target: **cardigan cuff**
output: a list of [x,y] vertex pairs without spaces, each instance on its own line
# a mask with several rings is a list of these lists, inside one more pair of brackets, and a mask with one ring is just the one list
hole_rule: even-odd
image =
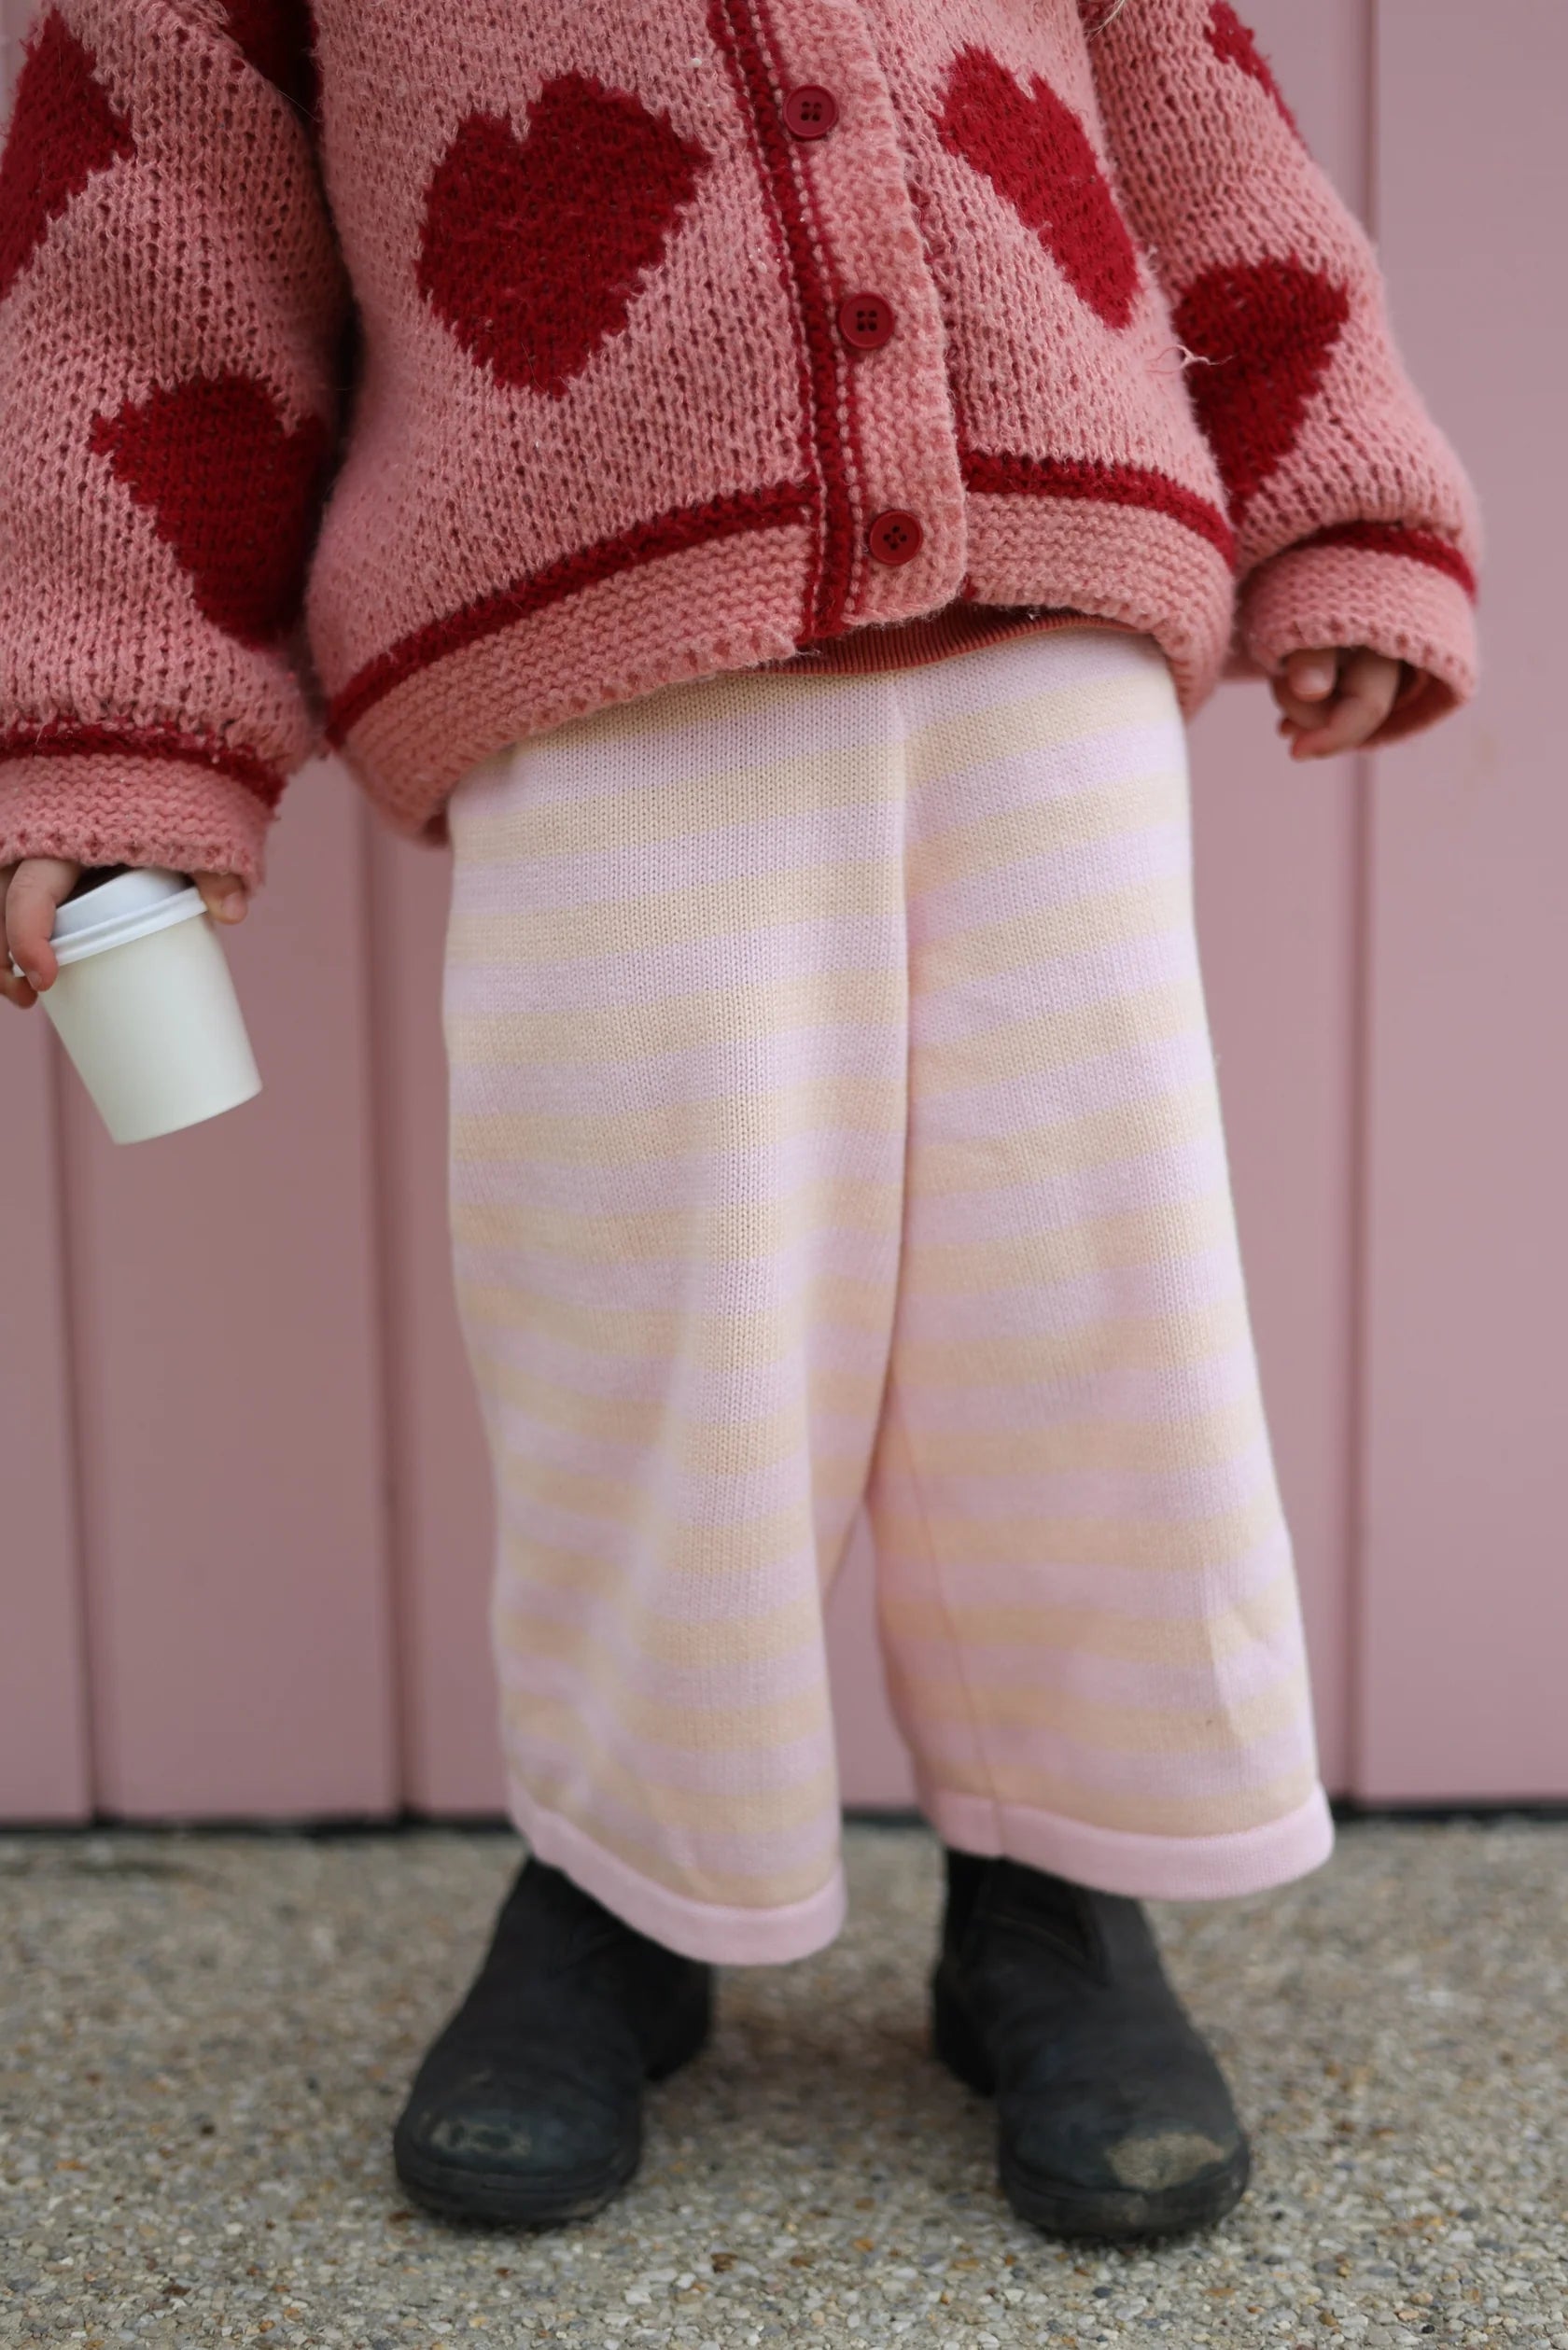
[[42,750],[0,758],[0,867],[32,857],[67,858],[87,865],[162,866],[180,873],[233,873],[253,888],[264,879],[264,838],[274,813],[268,783],[256,784],[201,761],[128,749],[77,751]]
[[1351,525],[1286,549],[1259,566],[1240,590],[1237,637],[1248,662],[1269,676],[1279,675],[1288,655],[1301,650],[1364,647],[1408,664],[1420,674],[1365,747],[1377,748],[1424,728],[1471,698],[1477,683],[1477,647],[1473,610],[1474,582],[1467,565],[1452,544],[1431,534],[1382,525]]

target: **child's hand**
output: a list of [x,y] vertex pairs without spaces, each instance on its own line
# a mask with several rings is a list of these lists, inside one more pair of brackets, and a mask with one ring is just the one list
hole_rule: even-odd
[[[1401,694],[1402,663],[1364,648],[1301,650],[1287,657],[1283,673],[1271,680],[1272,690],[1282,714],[1277,731],[1290,741],[1290,757],[1296,760],[1333,755],[1360,746],[1380,727]],[[1412,672],[1404,691],[1408,694],[1421,682],[1420,672]]]
[[[49,944],[56,910],[78,879],[82,869],[78,861],[34,857],[0,870],[0,994],[20,1008],[28,1009],[57,977],[58,964]],[[243,918],[248,903],[245,885],[235,875],[202,873],[192,875],[208,910],[216,918],[231,924]],[[19,977],[9,970],[12,956],[27,976]]]

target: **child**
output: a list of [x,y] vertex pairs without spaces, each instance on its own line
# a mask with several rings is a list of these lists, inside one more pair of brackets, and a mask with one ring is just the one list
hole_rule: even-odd
[[1166,1982],[1139,1898],[1241,1895],[1301,1876],[1328,1854],[1293,1572],[1256,1387],[1193,932],[1183,721],[1226,671],[1267,675],[1295,758],[1396,741],[1471,693],[1475,523],[1467,483],[1401,372],[1368,245],[1309,157],[1266,62],[1226,0],[519,0],[479,10],[365,0],[53,0],[35,16],[0,172],[5,918],[21,1006],[52,982],[51,914],[85,862],[191,870],[219,916],[243,915],[287,774],[329,743],[397,827],[455,850],[445,994],[458,1294],[493,1451],[501,1536],[494,1618],[512,1813],[531,1846],[472,1991],[425,2060],[394,2141],[406,2185],[437,2209],[520,2222],[595,2210],[637,2166],[641,2088],[703,2046],[715,1963],[780,1962],[821,1947],[843,1915],[820,1605],[862,1496],[871,1511],[888,1682],[948,1869],[933,2018],[937,2053],[999,2104],[1002,2181],[1016,2211],[1051,2230],[1113,2237],[1211,2222],[1242,2193],[1249,2153],[1222,2076]]

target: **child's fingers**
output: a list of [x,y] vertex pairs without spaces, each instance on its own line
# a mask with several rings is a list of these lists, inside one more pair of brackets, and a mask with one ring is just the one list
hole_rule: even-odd
[[1341,655],[1335,650],[1291,654],[1281,671],[1271,679],[1272,693],[1282,714],[1295,726],[1308,727],[1321,724],[1331,703],[1338,678]]
[[[9,961],[13,957],[31,983],[26,1000],[53,984],[58,972],[57,961],[49,942],[57,909],[79,876],[80,865],[65,860],[30,857],[13,867],[5,895],[6,971],[9,975]],[[7,988],[12,1001],[23,1002],[23,997]]]
[[1359,746],[1376,733],[1390,713],[1397,692],[1400,673],[1398,662],[1364,648],[1344,657],[1338,692],[1328,709],[1316,711],[1305,723],[1285,713],[1295,734],[1291,748],[1292,758],[1328,757]]
[[1304,704],[1322,703],[1333,693],[1338,676],[1340,654],[1337,648],[1300,649],[1287,656],[1283,676],[1286,690],[1293,698]]
[[15,867],[7,866],[0,869],[0,995],[22,1009],[29,1008],[36,1000],[35,992],[25,979],[15,975],[10,969],[10,954],[5,915],[6,901]]
[[[0,871],[0,996],[22,1009],[30,1008],[58,976],[58,964],[49,942],[58,907],[78,877],[80,866],[65,860],[30,859]],[[210,913],[230,925],[243,919],[248,905],[247,885],[231,874],[201,873],[192,876]],[[27,976],[20,976],[9,969],[12,957]]]
[[248,895],[245,884],[235,874],[203,872],[193,874],[192,878],[200,890],[208,912],[220,921],[233,923],[243,919],[247,909]]

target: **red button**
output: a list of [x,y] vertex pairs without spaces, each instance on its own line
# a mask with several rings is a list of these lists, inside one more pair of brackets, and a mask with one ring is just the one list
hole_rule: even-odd
[[839,111],[836,100],[828,89],[815,85],[806,85],[792,90],[786,97],[783,108],[783,119],[788,131],[800,139],[814,139],[825,136],[836,124]]
[[868,550],[875,560],[891,567],[902,566],[917,555],[923,543],[923,528],[917,517],[905,510],[889,510],[876,516],[868,529]]
[[889,341],[894,331],[894,316],[891,305],[883,298],[872,292],[850,295],[839,306],[837,320],[842,338],[853,348],[867,351],[880,348]]

